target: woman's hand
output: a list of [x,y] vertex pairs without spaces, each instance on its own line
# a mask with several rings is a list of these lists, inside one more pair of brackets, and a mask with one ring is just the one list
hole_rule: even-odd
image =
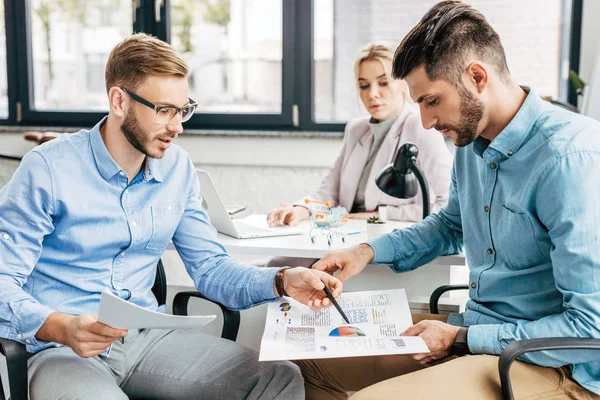
[[307,208],[300,206],[296,206],[288,204],[283,204],[279,207],[269,213],[267,217],[267,221],[269,226],[273,226],[288,225],[293,226],[306,219],[309,217],[309,212]]

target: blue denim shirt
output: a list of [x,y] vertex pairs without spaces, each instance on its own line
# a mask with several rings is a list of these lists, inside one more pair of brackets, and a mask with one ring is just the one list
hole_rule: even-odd
[[90,130],[63,136],[34,149],[26,155],[11,180],[0,192],[0,336],[25,343],[31,353],[52,345],[35,339],[35,335],[49,314],[55,311],[70,314],[97,313],[101,292],[107,289],[124,299],[151,310],[160,310],[151,289],[155,278],[157,261],[172,240],[199,292],[234,309],[246,308],[274,298],[273,280],[277,269],[264,269],[241,264],[230,258],[223,246],[217,241],[217,235],[201,205],[198,180],[191,159],[180,147],[173,145],[161,160],[148,158],[142,171],[128,185],[128,176],[111,157],[104,144],[99,129],[104,120]]
[[[459,252],[463,244],[470,271],[469,301],[462,317],[449,320],[469,326],[468,345],[472,353],[500,354],[508,344],[519,339],[561,336],[600,338],[600,122],[564,110],[542,101],[532,90],[515,117],[492,142],[480,138],[468,146],[457,149],[453,167],[449,202],[439,213],[408,229],[396,231],[369,242],[375,253],[375,263],[391,263],[397,272],[412,270],[441,255]],[[575,379],[583,386],[600,394],[600,353],[591,351],[548,351],[528,354],[522,358],[538,365],[555,367],[570,364]]]

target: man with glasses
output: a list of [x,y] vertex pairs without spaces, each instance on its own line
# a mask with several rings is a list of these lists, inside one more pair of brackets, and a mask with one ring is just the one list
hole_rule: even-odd
[[328,305],[320,278],[339,296],[342,283],[322,272],[301,268],[279,270],[254,267],[234,261],[217,241],[217,235],[201,206],[198,182],[192,161],[185,151],[172,144],[198,105],[188,97],[187,65],[167,43],[139,33],[115,46],[108,60],[105,77],[110,111],[94,128],[63,136],[37,147],[26,156],[10,182],[0,192],[0,336],[23,343],[33,355],[29,361],[29,392],[32,399],[78,398],[91,399],[162,398],[292,399],[304,397],[303,383],[299,368],[288,362],[259,363],[257,352],[229,341],[191,331],[150,329],[125,331],[102,324],[96,318],[101,292],[105,290],[146,309],[160,310],[152,291],[158,259],[172,240],[199,292],[233,309],[244,309],[287,294],[316,309]]

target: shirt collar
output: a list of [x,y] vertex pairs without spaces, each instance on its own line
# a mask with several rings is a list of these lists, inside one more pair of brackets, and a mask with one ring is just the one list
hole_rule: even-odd
[[[100,133],[100,129],[106,121],[107,117],[105,117],[95,125],[90,131],[90,139],[93,156],[97,166],[103,178],[107,181],[111,179],[122,170],[121,168],[112,157],[108,151]],[[159,182],[163,181],[159,168],[160,160],[148,157],[146,157],[146,161],[144,165],[144,179],[148,181],[153,179]]]
[[[486,139],[482,137],[478,137],[475,141],[473,148],[477,154],[486,158],[493,158],[497,160],[503,160],[516,154],[522,146],[526,143],[530,136],[536,121],[539,117],[543,109],[543,100],[539,97],[535,91],[527,87],[522,86],[522,89],[528,94],[520,108],[513,118],[494,140],[490,142]],[[490,150],[493,150],[498,154],[492,155]]]
[[160,166],[161,160],[149,157],[146,157],[144,176],[145,181],[149,181],[153,179],[158,182],[163,182],[162,174],[161,176],[160,171]]

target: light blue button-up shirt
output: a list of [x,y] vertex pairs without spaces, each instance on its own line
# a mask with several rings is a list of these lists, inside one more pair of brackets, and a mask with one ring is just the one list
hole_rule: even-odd
[[128,184],[128,176],[111,157],[104,144],[99,129],[104,120],[90,130],[63,136],[34,149],[26,155],[9,183],[0,190],[0,336],[21,342],[33,352],[52,345],[35,339],[35,335],[50,313],[59,312],[70,314],[97,313],[101,294],[105,289],[146,309],[160,310],[151,289],[155,278],[157,261],[172,240],[198,290],[207,296],[233,309],[243,309],[275,298],[273,282],[277,269],[248,266],[232,260],[217,239],[217,235],[201,205],[198,180],[191,160],[185,151],[173,144],[162,159],[148,159],[142,171]]
[[[375,263],[390,263],[397,272],[412,270],[441,255],[459,252],[463,244],[470,271],[469,299],[464,315],[451,317],[450,322],[469,326],[468,345],[473,353],[499,354],[512,341],[521,339],[560,336],[600,338],[600,122],[563,110],[543,101],[532,90],[515,117],[492,142],[480,138],[470,145],[457,149],[453,168],[449,202],[439,213],[408,229],[396,231],[369,242],[375,253]],[[588,389],[600,394],[600,353],[591,351],[549,351],[527,354],[523,358],[538,365],[555,367],[570,364],[575,380]]]

